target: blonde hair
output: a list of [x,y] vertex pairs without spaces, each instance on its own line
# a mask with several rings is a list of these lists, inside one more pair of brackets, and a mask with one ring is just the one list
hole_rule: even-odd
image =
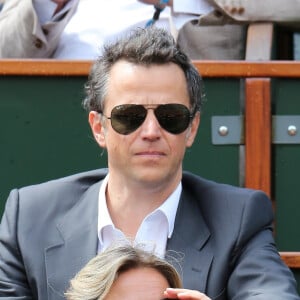
[[182,287],[181,279],[175,268],[171,264],[155,255],[155,254],[147,251],[138,246],[134,246],[127,244],[125,245],[113,246],[99,254],[87,263],[70,282],[70,286],[65,295],[67,300],[103,300],[110,290],[112,285],[121,273],[131,269],[145,267],[152,268],[156,270],[166,278],[170,287],[177,288]]

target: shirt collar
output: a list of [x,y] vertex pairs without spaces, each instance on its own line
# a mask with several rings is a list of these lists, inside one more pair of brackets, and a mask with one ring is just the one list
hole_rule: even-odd
[[[147,216],[144,220],[148,218],[151,215],[155,214],[159,211],[163,213],[167,219],[168,223],[168,238],[171,238],[174,228],[176,214],[182,190],[182,183],[180,182],[176,188],[168,198],[154,211]],[[110,226],[114,229],[116,229],[112,221],[107,207],[106,198],[106,189],[109,176],[109,172],[104,179],[99,189],[98,222],[98,237],[101,245],[103,243],[102,234],[103,227]]]
[[153,213],[157,211],[161,211],[166,217],[168,221],[168,237],[169,239],[172,235],[174,228],[176,214],[182,190],[182,186],[181,181],[173,192],[161,205],[161,206],[156,209]]
[[107,226],[112,226],[114,229],[115,227],[112,221],[107,207],[106,198],[106,189],[108,181],[109,176],[109,172],[103,180],[99,190],[98,210],[98,237],[101,245],[102,243],[103,245],[102,230]]

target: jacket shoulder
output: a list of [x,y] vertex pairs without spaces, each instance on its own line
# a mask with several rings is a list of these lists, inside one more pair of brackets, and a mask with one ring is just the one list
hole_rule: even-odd
[[25,193],[30,192],[36,190],[46,190],[51,189],[55,187],[56,189],[60,187],[63,188],[63,187],[74,186],[78,185],[79,186],[84,186],[88,187],[101,180],[107,175],[108,170],[106,169],[98,169],[96,170],[92,170],[78,173],[63,177],[32,185],[23,187],[19,189],[20,194],[21,193]]
[[46,210],[61,212],[66,211],[76,204],[86,191],[88,191],[105,177],[107,173],[107,169],[100,169],[80,173],[49,181],[12,190],[6,204],[6,209],[10,206],[17,206],[20,215],[33,215]]
[[253,214],[257,210],[261,210],[265,212],[270,221],[273,217],[273,213],[271,201],[270,199],[263,191],[230,185],[228,184],[220,183],[205,179],[192,173],[184,172],[183,177],[183,189],[190,199],[194,200],[202,211],[206,211],[213,213],[220,209],[226,209],[227,213],[231,212],[232,214],[236,213],[241,215],[248,212]]

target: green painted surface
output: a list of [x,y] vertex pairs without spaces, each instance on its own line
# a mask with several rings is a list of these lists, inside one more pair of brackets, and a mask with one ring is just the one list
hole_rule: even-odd
[[240,85],[239,80],[211,79],[205,79],[205,88],[206,100],[201,117],[200,127],[196,141],[192,148],[187,151],[184,163],[184,168],[192,171],[206,178],[221,182],[227,183],[235,185],[239,185],[239,147],[236,145],[213,145],[212,142],[211,117],[213,116],[238,115],[240,110],[239,97],[240,99]]
[[[279,145],[273,145],[273,168],[272,172],[273,176],[273,192],[276,205],[276,239],[279,249],[283,251],[300,251],[300,236],[299,232],[300,224],[300,178],[299,174],[300,168],[300,144],[281,144]],[[300,103],[299,99],[300,91],[300,79],[278,79],[273,81],[273,111],[273,115],[300,115]]]
[[86,121],[86,115],[81,107],[83,78],[37,78],[8,77],[0,79],[1,98],[0,103],[0,134],[1,138],[0,157],[1,206],[2,208],[10,189],[40,182],[84,170],[95,168],[99,162],[100,154],[93,140]]
[[[9,192],[13,188],[45,181],[51,179],[99,167],[106,167],[106,155],[98,147],[94,141],[88,125],[86,112],[81,108],[81,102],[84,96],[83,88],[86,78],[82,77],[69,78],[65,77],[0,77],[0,84],[1,95],[0,102],[0,136],[1,140],[0,155],[0,180],[1,184],[0,199],[0,214],[2,211]],[[238,146],[213,146],[211,142],[211,116],[237,114],[239,110],[239,80],[205,79],[206,104],[203,111],[200,130],[194,146],[187,151],[183,167],[200,175],[214,180],[238,185]]]
[[[106,155],[98,147],[94,141],[89,128],[86,114],[81,107],[85,77],[0,77],[0,188],[0,216],[9,192],[13,188],[36,183],[78,172],[106,166]],[[192,148],[187,151],[184,163],[184,169],[192,171],[206,178],[239,186],[239,147],[235,145],[212,146],[211,129],[211,116],[216,115],[238,115],[240,110],[240,81],[233,79],[205,79],[205,92],[207,101],[203,109],[200,128],[196,141]],[[300,251],[299,223],[300,217],[300,186],[299,182],[300,158],[300,145],[278,145],[273,147],[273,194],[276,201],[276,241],[280,250],[287,251]],[[273,114],[283,115],[294,114],[300,114],[300,82],[296,80],[282,80],[273,80]],[[298,270],[294,272],[299,283],[300,274]]]
[[[300,144],[279,144],[272,147],[272,197],[275,202],[275,237],[278,249],[282,251],[300,251],[300,236],[299,232],[300,222],[300,179],[299,175],[300,165]],[[300,79],[274,79],[272,82],[272,115],[300,115],[300,103],[299,99],[300,91]],[[300,294],[300,269],[294,269],[293,272],[298,283],[298,291]]]

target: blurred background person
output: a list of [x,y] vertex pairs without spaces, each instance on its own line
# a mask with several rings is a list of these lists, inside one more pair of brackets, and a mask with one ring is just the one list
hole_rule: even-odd
[[[136,0],[112,0],[108,1],[88,0],[6,0],[0,15],[0,58],[43,58],[72,59],[94,59],[100,54],[103,43],[108,42],[136,27],[144,27],[148,20],[152,18],[154,10],[153,6],[146,5]],[[160,20],[155,25],[159,27],[169,28],[169,13],[167,8],[160,16]]]
[[[177,36],[179,45],[192,59],[221,59],[228,60],[245,59],[245,54],[248,25],[252,23],[271,22],[275,24],[279,31],[283,31],[287,35],[289,40],[295,40],[289,45],[283,45],[281,36],[277,33],[274,39],[276,47],[279,48],[276,59],[295,59],[300,47],[300,39],[293,31],[299,31],[300,27],[300,0],[288,0],[283,3],[281,0],[266,0],[262,1],[236,0],[169,0],[168,4],[171,8],[171,28],[173,36]],[[138,0],[144,3],[153,5],[157,5],[158,0]],[[291,54],[287,57],[286,54],[282,55],[288,47],[294,47],[288,50]]]
[[273,22],[292,30],[299,29],[300,13],[300,0],[288,0],[283,6],[281,0],[249,1],[245,0],[184,0],[112,0],[108,1],[90,0],[7,0],[0,15],[0,58],[47,58],[51,57],[59,59],[95,59],[101,52],[103,43],[110,41],[136,27],[144,27],[152,17],[154,10],[153,6],[163,8],[155,25],[170,30],[184,51],[193,59],[245,59],[245,47],[248,24],[255,22]]

